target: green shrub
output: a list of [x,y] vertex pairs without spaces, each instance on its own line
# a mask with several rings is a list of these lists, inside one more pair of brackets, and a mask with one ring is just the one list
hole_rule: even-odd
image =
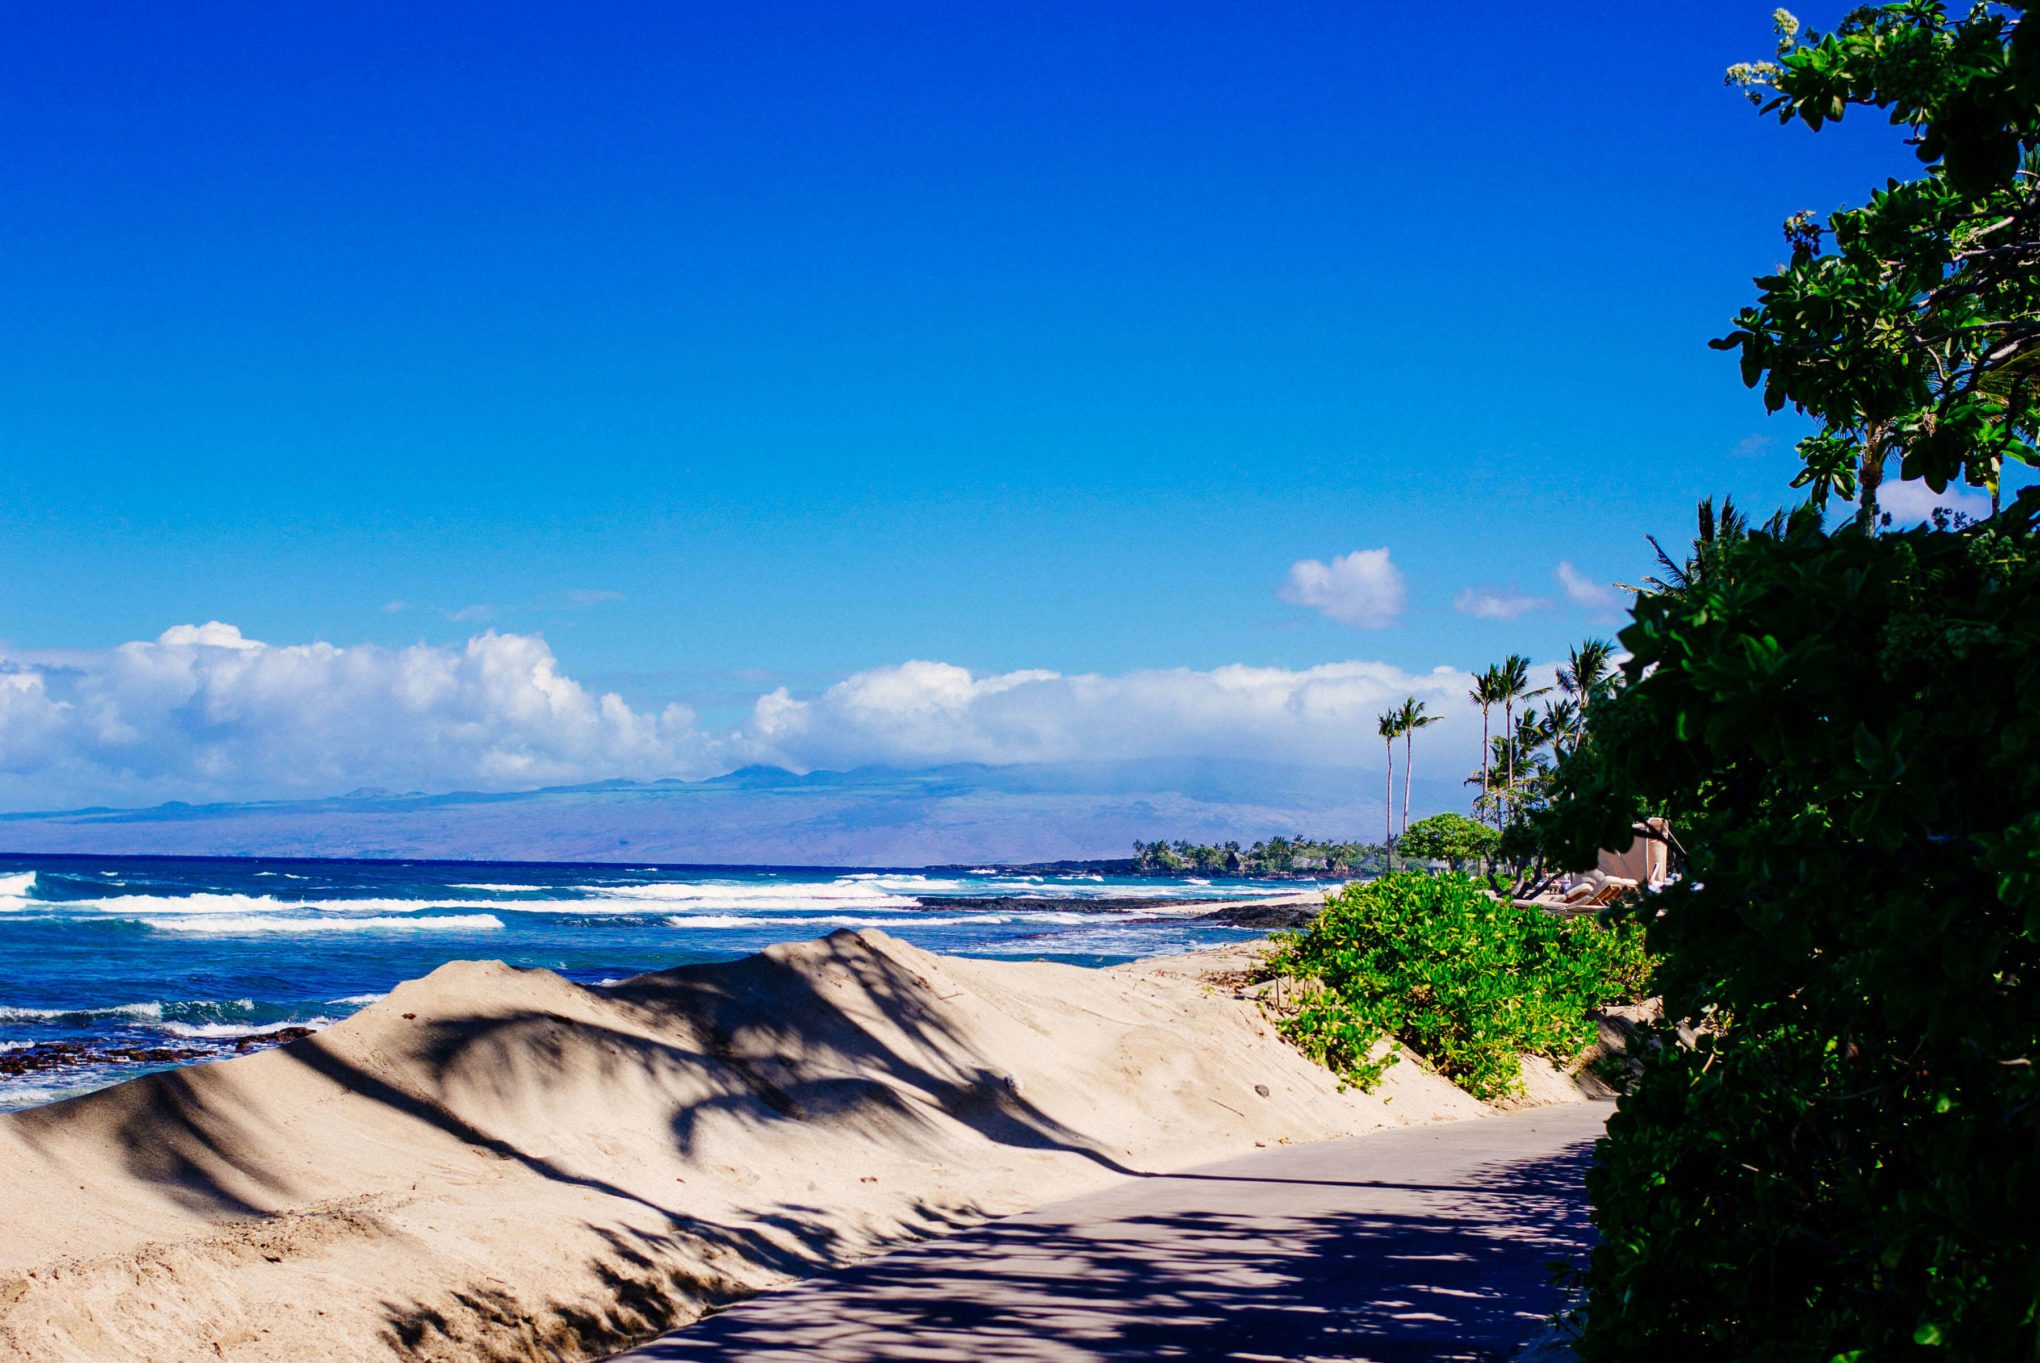
[[1594,742],[1559,770],[1546,850],[1563,862],[1645,813],[1668,813],[1689,855],[1687,879],[1659,896],[1648,934],[1668,1017],[1713,1021],[1696,1041],[1644,1049],[1640,1074],[1612,1121],[1589,1185],[1601,1242],[1590,1261],[1583,1359],[2033,1359],[2040,1350],[2040,1265],[2033,1226],[2040,1221],[2040,829],[2040,497],[2029,492],[1988,525],[1966,532],[1826,533],[1811,518],[1727,544],[1683,590],[1643,597],[1622,637],[1630,682],[1597,713]]
[[1358,1087],[1370,1088],[1395,1057],[1381,1042],[1394,1038],[1480,1098],[1497,1098],[1520,1088],[1520,1056],[1527,1052],[1572,1062],[1596,1036],[1589,1010],[1616,1000],[1640,997],[1648,980],[1639,931],[1607,928],[1590,919],[1562,920],[1497,899],[1466,876],[1402,872],[1339,892],[1309,929],[1284,938],[1268,963],[1273,973],[1306,982],[1295,1007],[1278,1025],[1301,1048]]

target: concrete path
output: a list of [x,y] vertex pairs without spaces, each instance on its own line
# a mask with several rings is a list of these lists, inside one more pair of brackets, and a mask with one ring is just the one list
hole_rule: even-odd
[[1173,1175],[1134,1179],[1100,1192],[891,1253],[741,1304],[620,1357],[630,1363],[687,1363],[694,1360],[966,1361],[970,1363],[1088,1363],[1092,1360],[1487,1360],[1507,1358],[1556,1306],[1552,1261],[1578,1259],[1591,1242],[1580,1181],[1610,1106],[1588,1103],[1288,1147]]

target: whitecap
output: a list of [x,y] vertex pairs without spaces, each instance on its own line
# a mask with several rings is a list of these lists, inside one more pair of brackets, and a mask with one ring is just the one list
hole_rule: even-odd
[[669,926],[686,929],[716,929],[788,926],[815,928],[917,927],[968,924],[1001,924],[1012,921],[1004,916],[987,914],[979,915],[945,916],[929,914],[903,918],[821,914],[793,916],[756,915],[721,915],[703,914],[670,916],[664,920]]
[[257,915],[152,919],[144,920],[150,929],[161,932],[216,935],[249,935],[275,933],[300,935],[345,932],[467,932],[500,930],[505,926],[500,919],[488,914],[402,917],[331,917],[305,918],[262,916]]
[[121,1018],[140,1021],[159,1021],[163,1018],[164,1006],[161,1002],[141,1002],[101,1007],[69,1008],[40,1008],[0,1005],[0,1023],[74,1019],[83,1020]]
[[197,1023],[165,1022],[160,1029],[181,1038],[198,1039],[267,1035],[293,1027],[309,1027],[316,1028],[331,1025],[334,1019],[322,1016],[263,1024],[222,1022],[212,1023]]
[[[644,885],[591,885],[580,888],[600,898],[621,901],[649,901],[661,904],[697,904],[713,908],[794,911],[849,906],[868,909],[910,909],[920,906],[917,898],[891,893],[873,885],[839,882],[799,885],[664,882]],[[499,907],[511,908],[517,905],[506,903]]]
[[127,916],[246,915],[308,911],[319,911],[337,914],[374,914],[407,913],[436,908],[499,908],[499,901],[444,898],[344,898],[284,899],[266,895],[199,892],[186,895],[118,895],[80,903],[101,912]]

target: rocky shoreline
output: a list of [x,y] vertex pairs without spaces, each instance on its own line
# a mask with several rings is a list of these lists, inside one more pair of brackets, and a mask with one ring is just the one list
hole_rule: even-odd
[[244,1054],[312,1036],[314,1028],[294,1026],[271,1031],[208,1039],[202,1044],[143,1045],[62,1040],[36,1042],[0,1053],[0,1078],[65,1071],[80,1067],[111,1064],[164,1065],[217,1059]]

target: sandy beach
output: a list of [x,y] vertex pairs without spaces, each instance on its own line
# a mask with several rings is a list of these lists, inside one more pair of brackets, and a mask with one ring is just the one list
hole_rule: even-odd
[[[1283,1042],[1237,985],[1250,945],[1098,969],[940,957],[870,929],[780,946],[743,960],[647,975],[604,989],[486,961],[449,964],[335,1026],[274,1050],[142,1078],[67,1102],[0,1117],[0,1179],[10,1192],[0,1250],[0,1358],[49,1360],[481,1360],[597,1358],[747,1294],[898,1244],[1104,1186],[1131,1172],[1160,1172],[1276,1146],[1492,1111],[1415,1064],[1396,1065],[1374,1095],[1350,1093]],[[1547,1066],[1530,1065],[1531,1103],[1579,1096]]]

